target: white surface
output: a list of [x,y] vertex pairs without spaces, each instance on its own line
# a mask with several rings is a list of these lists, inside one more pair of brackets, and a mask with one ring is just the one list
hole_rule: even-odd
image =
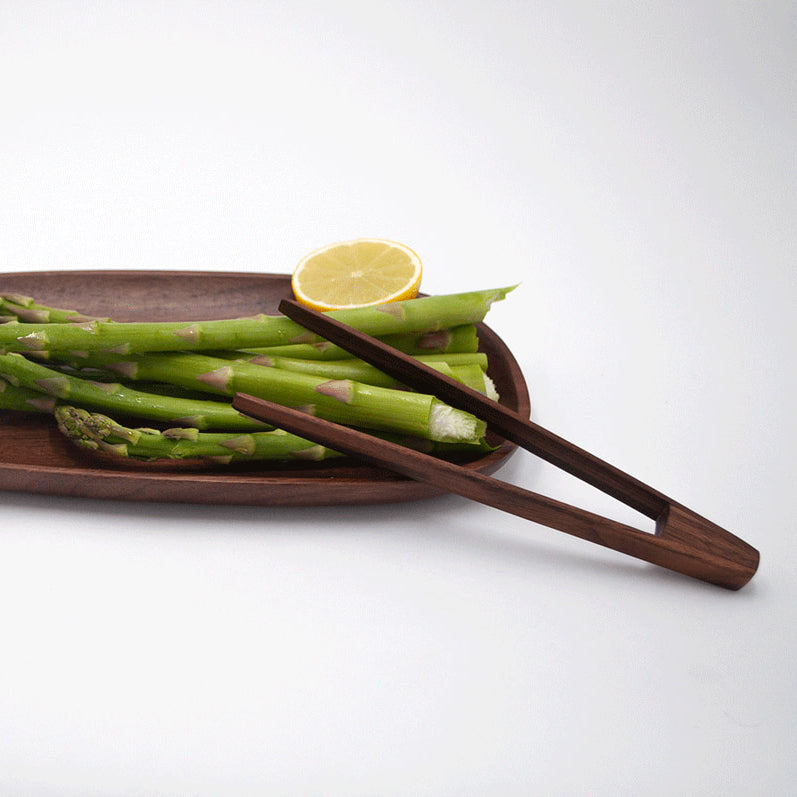
[[[362,235],[390,236],[413,246],[424,258],[426,291],[446,292],[523,282],[487,319],[514,351],[530,384],[535,419],[739,534],[762,551],[762,569],[736,594],[673,575],[453,497],[400,506],[307,510],[156,506],[0,494],[0,793],[4,795],[782,795],[794,793],[797,704],[794,484],[797,444],[794,407],[795,231],[795,5],[788,2],[566,3],[242,3],[6,3],[1,6],[0,269],[147,268],[289,271],[304,253],[327,242]],[[502,478],[628,520],[628,511],[520,453],[499,474]]]

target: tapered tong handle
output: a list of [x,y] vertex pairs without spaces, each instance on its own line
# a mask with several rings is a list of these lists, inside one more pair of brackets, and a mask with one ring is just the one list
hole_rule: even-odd
[[[740,589],[756,573],[760,554],[746,542],[629,475],[487,397],[386,344],[292,300],[282,300],[279,308],[286,316],[384,371],[410,388],[433,395],[452,406],[469,412],[485,421],[494,432],[608,494],[656,521],[656,534],[650,534],[462,468],[428,456],[420,463],[412,461],[413,474],[386,460],[378,463],[416,479],[436,484],[453,492],[462,492],[458,486],[467,478],[466,496],[542,524],[678,572],[731,589]],[[363,434],[363,447],[375,446],[376,439]],[[347,451],[368,460],[368,451]],[[444,470],[447,486],[435,481]],[[391,449],[389,455],[398,463],[398,453]],[[295,432],[314,439],[313,434]],[[436,470],[435,464],[446,465]]]

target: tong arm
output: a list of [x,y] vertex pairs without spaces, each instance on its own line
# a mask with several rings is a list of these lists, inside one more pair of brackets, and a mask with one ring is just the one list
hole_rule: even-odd
[[[661,566],[732,589],[739,589],[755,574],[759,561],[759,552],[744,541],[626,473],[472,389],[372,337],[287,298],[279,304],[280,311],[298,323],[384,371],[409,387],[434,396],[452,406],[466,411],[485,421],[493,431],[656,521],[656,533],[650,534],[476,473],[468,474],[476,479],[465,495],[500,508],[526,518]],[[429,481],[430,463],[426,462],[415,475],[400,471],[417,479]],[[466,477],[454,478],[454,473],[447,467],[449,483],[446,489],[458,492],[453,485]],[[357,455],[368,461],[368,452],[364,450]],[[390,461],[376,463],[391,467]]]

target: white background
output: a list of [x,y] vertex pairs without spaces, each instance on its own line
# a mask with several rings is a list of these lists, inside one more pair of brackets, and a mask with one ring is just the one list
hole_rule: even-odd
[[[151,268],[289,272],[304,253],[331,241],[366,235],[396,238],[417,249],[425,263],[424,291],[447,292],[523,283],[487,320],[513,350],[530,385],[534,419],[728,528],[762,551],[760,573],[738,594],[679,577],[455,497],[392,506],[309,509],[161,506],[0,493],[0,795],[786,795],[797,780],[797,598],[795,563],[795,286],[797,15],[791,2],[234,2],[6,2],[0,4],[0,270]],[[520,452],[498,473],[501,478],[627,520],[627,510]]]

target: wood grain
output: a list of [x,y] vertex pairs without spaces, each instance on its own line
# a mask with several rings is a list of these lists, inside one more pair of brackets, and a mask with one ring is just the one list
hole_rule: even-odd
[[[143,501],[270,506],[289,506],[371,504],[417,500],[440,494],[437,488],[358,461],[282,464],[243,463],[232,466],[194,468],[113,463],[92,458],[64,440],[48,417],[0,412],[0,489],[32,493]],[[106,271],[49,271],[0,274],[0,291],[34,295],[40,302],[124,321],[196,320],[243,316],[260,312],[277,313],[278,303],[291,295],[288,275],[203,271]],[[528,417],[530,405],[527,387],[519,366],[503,341],[487,325],[478,325],[481,350],[489,354],[490,374],[501,392],[501,403]],[[498,440],[499,449],[463,465],[469,469],[491,474],[502,466],[516,449],[515,445]]]
[[253,416],[280,425],[280,419],[290,424],[286,429],[376,464],[394,467],[396,471],[550,527],[638,558],[731,589],[738,589],[749,581],[757,570],[760,555],[749,544],[626,473],[534,423],[516,411],[498,403],[373,338],[287,298],[278,305],[282,313],[417,390],[436,396],[450,405],[469,412],[486,421],[491,430],[601,490],[656,521],[656,534],[647,533],[478,474],[467,473],[454,466],[376,445],[372,437],[349,434],[338,428],[279,413],[271,406],[236,399],[236,406]]

